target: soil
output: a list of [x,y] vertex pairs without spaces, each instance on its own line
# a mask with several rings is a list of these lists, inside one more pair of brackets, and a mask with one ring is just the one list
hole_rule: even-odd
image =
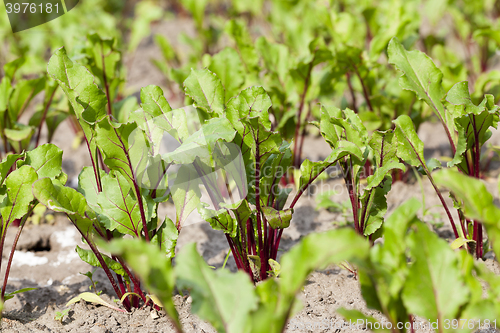
[[[131,313],[123,313],[104,307],[82,302],[69,306],[70,312],[60,321],[54,319],[55,313],[67,308],[65,304],[78,294],[89,290],[90,280],[81,274],[94,269],[80,260],[74,249],[76,245],[84,246],[76,230],[64,216],[55,215],[54,222],[25,226],[15,254],[8,285],[8,292],[22,288],[32,287],[38,289],[17,295],[6,303],[1,324],[1,332],[172,332],[173,328],[163,313],[144,309],[136,310]],[[325,270],[312,273],[300,297],[305,307],[291,319],[286,331],[329,332],[358,332],[351,328],[336,329],[344,321],[335,311],[340,307],[357,309],[382,321],[382,316],[375,311],[368,309],[361,295],[358,282],[351,272],[335,267],[330,267]],[[281,253],[286,252],[303,237],[309,233],[325,231],[346,223],[344,214],[315,209],[315,193],[335,188],[339,193],[332,198],[339,203],[349,200],[342,179],[333,179],[323,184],[303,198],[296,207],[291,226],[284,231],[281,243]],[[425,195],[425,203],[428,213],[422,217],[442,238],[449,239],[453,236],[437,197],[426,179],[422,188],[414,179],[408,183],[396,182],[388,196],[388,215],[402,203],[412,197],[420,199]],[[194,213],[189,218],[180,235],[177,251],[189,242],[196,242],[198,250],[210,265],[220,268],[229,249],[222,232],[214,231]],[[159,51],[150,39],[146,39],[133,58],[127,59],[129,70],[128,81],[134,83],[127,88],[138,95],[138,89],[149,84],[164,85],[164,80],[150,62],[150,58],[159,56]],[[69,176],[69,185],[76,186],[78,173],[83,166],[90,165],[86,147],[82,145],[75,149],[71,145],[74,136],[68,124],[62,124],[54,138],[54,143],[64,150],[63,169]],[[439,124],[425,122],[418,132],[425,144],[425,158],[444,156],[448,151],[447,140]],[[185,332],[216,332],[211,326],[190,313],[190,296],[174,295],[175,301]],[[307,136],[305,144],[306,157],[314,161],[326,157],[330,149],[321,138]],[[113,304],[113,291],[103,271],[98,268],[94,274],[94,279],[105,300]],[[162,33],[173,39],[172,31],[183,25],[187,32],[194,31],[191,22],[165,22],[154,27],[154,32]],[[492,193],[497,193],[496,177],[500,171],[499,165],[492,163],[493,170],[485,182]],[[7,260],[9,247],[15,235],[15,228],[9,228],[3,260]],[[498,262],[490,255],[486,263],[495,273],[500,273]],[[166,204],[160,213],[174,217],[176,213],[172,204]],[[500,145],[500,132],[495,132],[490,142],[495,145]],[[166,97],[173,106],[179,106],[180,102],[166,92]],[[231,271],[237,269],[231,257],[227,266]],[[417,330],[417,332],[431,332],[431,330]],[[451,207],[451,199],[445,198]]]

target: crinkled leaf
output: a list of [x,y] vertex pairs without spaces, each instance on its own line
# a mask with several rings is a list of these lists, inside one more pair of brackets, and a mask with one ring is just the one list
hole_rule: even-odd
[[369,146],[373,149],[374,157],[376,162],[376,166],[379,167],[392,163],[398,163],[399,161],[397,154],[397,141],[394,136],[394,131],[375,131],[372,135],[369,141]]
[[245,133],[243,129],[245,125],[240,123],[250,118],[258,117],[266,130],[271,130],[271,124],[268,111],[272,105],[272,102],[269,96],[263,88],[259,86],[254,86],[244,90],[237,96],[231,99],[228,103],[226,114],[227,118],[239,133]]
[[13,220],[21,218],[28,213],[29,207],[34,198],[32,191],[32,185],[38,178],[35,170],[29,166],[23,166],[9,174],[5,181],[7,189],[7,195],[0,204],[0,211],[3,221],[3,231],[5,231]]
[[232,218],[226,209],[222,209],[218,211],[216,211],[204,208],[200,208],[199,212],[201,216],[205,221],[209,222],[212,229],[217,230],[222,230],[231,237],[236,237],[237,232],[238,228],[238,224],[236,220]]
[[[92,266],[97,267],[102,267],[99,261],[93,251],[80,248],[77,244],[76,250],[81,260]],[[113,259],[106,255],[101,253],[103,259],[107,266],[117,274],[123,276],[126,274],[121,264]]]
[[274,229],[283,229],[289,227],[290,223],[292,217],[293,209],[287,209],[279,211],[271,207],[262,207],[262,211],[270,226]]

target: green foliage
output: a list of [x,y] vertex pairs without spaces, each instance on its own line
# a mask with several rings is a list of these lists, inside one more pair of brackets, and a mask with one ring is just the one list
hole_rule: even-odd
[[[382,225],[384,215],[387,210],[386,196],[390,189],[392,181],[391,172],[396,169],[405,171],[405,166],[400,163],[396,155],[397,143],[394,139],[394,131],[376,131],[370,137],[360,118],[350,108],[343,111],[336,108],[322,107],[321,113],[320,130],[321,134],[329,144],[333,150],[327,161],[331,160],[336,162],[337,158],[332,160],[331,155],[339,156],[338,160],[351,202],[355,228],[357,232],[374,240],[379,237],[376,233]],[[309,170],[301,170],[301,174],[314,174],[314,167],[326,162],[311,163]],[[373,164],[373,174],[367,174],[366,165]],[[361,181],[365,177],[367,182],[362,190]],[[369,155],[375,158],[369,159]]]
[[[491,273],[487,273],[482,263],[475,263],[470,255],[463,251],[453,251],[447,243],[429,230],[416,216],[421,204],[415,199],[411,199],[396,209],[383,225],[384,242],[376,245],[370,249],[368,260],[358,266],[358,271],[362,294],[369,308],[380,311],[395,328],[398,323],[408,323],[410,314],[426,318],[432,323],[438,323],[438,332],[452,332],[456,331],[449,325],[445,325],[446,320],[460,319],[467,320],[494,320],[498,315],[498,307],[492,306],[485,311],[484,304],[493,304],[495,296],[493,288],[488,289],[488,296],[482,298],[483,291],[478,279],[492,278]],[[374,318],[366,316],[357,311],[342,309],[338,311],[348,320],[366,319],[372,322],[377,322]],[[467,332],[472,331],[472,327],[466,327]]]
[[[2,181],[0,187],[0,209],[1,225],[0,234],[1,244],[3,244],[7,233],[7,229],[16,221],[19,222],[18,233],[19,236],[27,220],[39,202],[33,193],[32,187],[40,180],[63,182],[68,178],[62,171],[62,151],[52,144],[44,144],[31,151],[18,154],[9,154],[0,162],[0,166]],[[13,256],[19,237],[16,237],[15,241],[13,242],[5,273],[5,278],[2,286],[0,298],[3,302],[13,297],[14,294],[31,290],[34,288],[23,289],[10,293],[5,292]],[[3,245],[0,249],[0,256],[4,250]]]
[[283,257],[281,268],[280,279],[269,279],[254,287],[251,280],[242,272],[232,273],[223,269],[213,271],[198,253],[195,244],[186,245],[176,258],[177,264],[173,269],[162,253],[156,247],[137,240],[125,240],[115,241],[105,247],[115,254],[123,256],[127,262],[140,276],[150,291],[159,297],[169,316],[175,321],[177,329],[181,330],[177,312],[173,306],[171,293],[174,283],[179,288],[188,289],[192,298],[192,312],[210,323],[220,332],[241,332],[243,327],[245,332],[262,332],[264,328],[268,332],[281,332],[287,321],[299,308],[296,295],[304,285],[308,276],[312,271],[343,260],[348,260],[356,263],[364,261],[368,252],[368,243],[350,230],[344,229],[308,236]]

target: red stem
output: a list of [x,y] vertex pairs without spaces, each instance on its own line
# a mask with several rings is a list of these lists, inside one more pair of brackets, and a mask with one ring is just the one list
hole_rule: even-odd
[[[28,217],[30,216],[33,209],[35,205],[33,205],[28,212],[23,218],[18,228],[18,231],[15,238],[13,243],[12,246],[9,257],[8,262],[4,276],[4,280],[1,293],[1,297],[0,298],[3,302],[8,279],[10,272],[11,267],[13,258],[17,244],[24,226]],[[2,247],[3,249],[3,244],[4,238],[2,240]],[[6,233],[6,229],[5,232],[3,233]]]

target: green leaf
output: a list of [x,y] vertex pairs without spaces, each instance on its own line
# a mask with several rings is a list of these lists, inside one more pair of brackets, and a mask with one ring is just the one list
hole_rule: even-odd
[[212,229],[217,230],[222,230],[231,237],[236,237],[238,228],[238,222],[234,219],[231,216],[226,209],[222,209],[218,211],[211,210],[204,208],[200,208],[199,212],[203,220],[209,222]]
[[283,229],[289,227],[293,212],[293,209],[287,209],[279,211],[271,207],[262,207],[262,211],[266,219],[270,226],[274,229]]
[[[125,178],[120,173],[114,172],[109,172],[111,173],[102,177],[102,185],[103,191],[97,195],[97,200],[102,210],[101,220],[108,230],[117,230],[121,233],[139,237],[143,228],[141,213],[138,200],[142,200],[143,198],[138,198],[130,185]],[[153,210],[147,208],[153,204],[151,200],[144,199],[143,205],[147,214],[146,218],[148,222],[152,215],[148,212]]]
[[[101,208],[98,203],[98,194],[100,193],[96,178],[96,174],[93,167],[83,167],[83,168],[78,177],[78,192],[83,194],[89,206],[97,213],[101,213]],[[105,174],[104,170],[98,169],[99,175],[100,180]]]
[[225,99],[224,88],[219,77],[207,69],[201,70],[196,70],[192,69],[190,75],[184,82],[184,89],[187,95],[193,99],[196,107],[201,109],[210,114],[222,115],[224,111],[224,103]]
[[5,64],[3,67],[5,73],[5,77],[7,77],[11,82],[14,78],[14,76],[17,70],[26,62],[26,58],[24,57],[20,57],[20,58]]
[[10,97],[13,90],[13,88],[10,81],[7,77],[4,77],[0,82],[0,110],[2,117],[0,120],[3,128],[3,124],[4,120],[5,120],[4,115],[7,109]]
[[[96,256],[93,251],[89,250],[82,249],[77,244],[76,250],[81,260],[92,266],[97,267],[102,267]],[[101,257],[102,256],[107,266],[117,274],[124,276],[126,274],[121,264],[113,259],[106,255],[101,253]]]
[[331,119],[336,118],[342,118],[342,111],[335,107],[328,107],[321,104],[321,108],[320,125],[321,135],[325,138],[326,142],[330,144],[330,145],[334,150],[337,146],[337,142],[340,140],[342,133],[342,129],[340,129],[331,122]]
[[6,128],[4,131],[5,136],[16,152],[16,153],[20,153],[28,148],[31,139],[36,129],[32,126],[28,126],[20,123],[16,123],[13,128]]
[[172,197],[176,210],[176,227],[180,228],[191,212],[199,206],[201,194],[199,186],[200,182],[200,177],[192,165],[182,165],[178,171],[177,176],[171,190],[172,192]]
[[364,191],[368,191],[375,187],[379,186],[385,178],[386,176],[390,176],[392,171],[396,169],[401,170],[405,173],[406,169],[405,165],[401,163],[394,162],[385,165],[379,168],[377,168],[373,174],[367,177],[367,183],[365,188]]
[[244,72],[244,66],[238,54],[234,49],[227,47],[212,57],[210,65],[208,69],[217,75],[220,79],[225,89],[226,102],[231,97],[236,94],[245,81]]
[[460,273],[460,269],[456,255],[446,242],[430,231],[426,225],[418,223],[416,232],[411,235],[409,239],[410,252],[415,261],[411,267],[402,294],[403,301],[409,312],[427,319],[431,322],[439,322],[440,331],[445,319],[457,318],[461,306],[467,302],[469,292]]
[[204,18],[205,16],[205,10],[208,3],[208,0],[182,0],[181,2],[184,7],[192,14],[193,18],[196,23],[196,24],[200,29],[203,25]]
[[399,161],[397,154],[397,141],[394,135],[394,131],[375,131],[372,135],[369,141],[369,145],[373,150],[374,157],[376,162],[376,166],[379,167],[392,163],[398,163]]
[[261,55],[264,61],[264,63],[268,71],[275,74],[281,82],[286,82],[287,78],[289,74],[290,66],[290,56],[288,48],[286,45],[275,43],[270,43],[266,38],[262,36],[257,39],[255,46],[258,51]]
[[492,95],[486,95],[482,102],[477,106],[472,102],[468,87],[468,82],[464,81],[456,84],[449,91],[447,97],[447,101],[452,104],[448,109],[454,109],[455,124],[458,132],[457,149],[454,157],[452,161],[448,163],[448,166],[458,165],[461,170],[469,175],[473,170],[469,170],[469,166],[465,160],[466,150],[472,150],[478,140],[479,149],[491,135],[490,128],[496,128],[499,120],[498,112],[499,107],[495,105]]
[[22,165],[29,165],[33,167],[37,173],[39,178],[47,177],[53,179],[60,175],[62,171],[62,159],[63,151],[59,148],[53,144],[44,144],[32,150],[27,152],[26,157]]
[[421,166],[425,169],[427,168],[424,157],[424,145],[418,136],[414,128],[411,118],[405,115],[402,115],[392,122],[396,125],[395,135],[398,141],[397,156],[409,164],[416,167]]
[[258,70],[258,66],[259,58],[256,50],[254,46],[246,25],[242,22],[234,20],[230,20],[226,25],[225,30],[232,38],[235,41],[237,50],[248,71]]
[[[227,270],[221,270],[213,271],[196,251],[196,245],[192,243],[184,246],[177,257],[177,263],[175,267],[175,271],[179,288],[189,289],[193,300],[191,309],[193,313],[197,315],[202,319],[210,322],[215,329],[219,332],[241,332],[242,328],[246,327],[250,324],[249,319],[249,315],[252,311],[257,309],[258,303],[258,299],[255,294],[253,285],[247,274],[241,272],[231,273]],[[237,302],[238,306],[234,306]]]
[[265,202],[268,200],[269,196],[278,197],[281,189],[278,185],[280,180],[286,173],[291,165],[292,153],[290,148],[290,144],[284,141],[279,149],[281,153],[277,154],[271,154],[269,157],[261,167],[261,176],[259,185],[260,189],[260,196],[262,201]]
[[420,202],[416,199],[410,199],[397,208],[394,212],[384,223],[383,227],[384,243],[375,245],[370,251],[370,260],[364,265],[358,266],[359,279],[361,287],[361,291],[368,307],[380,311],[392,322],[401,322],[406,323],[408,320],[408,313],[402,302],[401,295],[401,291],[407,278],[408,272],[406,236],[409,226],[417,220],[416,215],[421,206]]
[[66,50],[62,47],[55,52],[48,63],[47,70],[50,76],[57,82],[64,92],[68,99],[75,115],[79,121],[87,140],[93,163],[98,165],[97,149],[94,130],[95,123],[105,117],[107,100],[106,95],[98,87],[94,80],[94,76],[83,66],[71,60],[66,54]]
[[266,130],[271,130],[271,124],[268,111],[272,105],[270,97],[262,87],[254,86],[244,90],[237,96],[231,99],[228,103],[226,113],[227,118],[239,133],[245,133],[244,128],[245,124],[240,123],[250,118],[258,117]]
[[2,185],[9,172],[11,168],[17,160],[23,157],[24,157],[24,153],[22,154],[9,154],[3,158],[3,159],[0,164],[0,185]]
[[10,96],[9,102],[8,113],[11,121],[16,122],[25,110],[33,98],[44,89],[45,85],[46,77],[41,77],[41,78],[30,80],[22,80],[17,83],[15,88]]
[[86,201],[82,194],[79,193],[75,190],[58,184],[58,181],[53,181],[48,178],[42,178],[33,184],[33,193],[40,202],[52,210],[69,214],[77,214],[84,216],[87,205]]
[[29,166],[22,166],[22,167],[14,171],[7,177],[5,181],[7,189],[7,195],[0,204],[0,212],[3,222],[3,233],[5,231],[13,220],[21,218],[28,213],[30,205],[34,198],[32,191],[32,185],[38,178],[35,170]]
[[157,230],[155,236],[151,240],[151,244],[157,245],[162,251],[166,254],[167,258],[173,258],[175,255],[175,250],[179,234],[179,232],[175,226],[174,222],[170,218],[166,217],[161,226]]
[[[91,58],[90,65],[93,74],[99,78],[102,86],[104,86],[105,82],[109,85],[113,86],[112,81],[119,80],[121,79],[117,76],[117,72],[121,59],[121,52],[116,49],[115,46],[116,42],[114,38],[103,38],[96,33],[89,33],[86,38],[87,42],[87,47],[86,54]],[[109,89],[109,100],[114,101],[116,93],[113,89]]]
[[58,82],[68,98],[73,108],[78,119],[81,118],[90,124],[97,122],[103,118],[106,114],[105,107],[107,103],[106,95],[101,91],[95,83],[93,75],[82,65],[72,61],[67,55],[64,46],[56,51],[49,61],[47,68],[49,75]]
[[476,242],[472,240],[471,240],[461,237],[456,239],[450,244],[451,249],[455,250],[460,248],[461,247],[465,244],[469,242]]
[[333,164],[343,157],[349,155],[353,158],[353,160],[358,162],[357,163],[364,164],[363,162],[359,162],[363,160],[363,154],[357,145],[347,141],[342,140],[337,143],[338,147],[332,151],[332,152],[324,161],[316,162],[312,162],[307,159],[301,164],[300,171],[300,179],[299,188],[302,188],[308,184],[327,168],[328,166]]
[[444,96],[444,92],[441,85],[443,75],[428,56],[421,52],[416,50],[407,52],[403,45],[399,42],[397,38],[393,38],[390,42],[388,48],[389,63],[394,64],[403,74],[399,81],[400,85],[403,89],[415,92],[418,98],[425,101],[433,110],[440,119],[442,123],[450,127],[446,117],[444,107],[441,101]]
[[122,174],[133,188],[137,185],[141,183],[140,175],[144,172],[147,164],[147,157],[149,149],[149,143],[141,130],[137,128],[137,123],[116,124],[110,121],[109,118],[105,118],[97,124],[96,131],[97,136],[96,141],[104,156],[104,163],[112,170],[116,170]]
[[363,222],[364,228],[364,235],[367,236],[372,234],[376,232],[382,225],[385,213],[387,212],[387,200],[386,196],[391,189],[392,179],[386,179],[381,186],[377,185],[373,191],[367,191],[366,188],[364,194],[361,198],[362,203],[363,207],[367,206],[366,214],[365,218]]
[[6,293],[4,296],[4,299],[5,301],[14,297],[14,295],[21,293],[30,291],[38,289],[39,288],[23,288],[18,290],[17,290],[10,293]]
[[48,208],[58,212],[62,212],[68,215],[68,216],[78,229],[84,234],[88,234],[92,229],[93,221],[85,216],[85,213],[88,206],[86,200],[82,194],[71,188],[63,186],[58,180],[52,180],[49,178],[41,178],[33,184],[32,190],[34,195],[37,200]]
[[307,277],[313,270],[323,268],[329,264],[338,263],[344,260],[354,263],[361,263],[368,256],[369,246],[368,242],[350,229],[340,229],[326,232],[308,235],[302,241],[283,256],[281,261],[280,288],[281,292],[286,296],[295,297],[295,293],[300,290],[304,284]]
[[170,153],[163,154],[162,157],[167,163],[174,162],[177,164],[188,164],[193,162],[197,159],[201,159],[203,161],[211,161],[213,157],[216,144],[219,141],[231,142],[237,133],[232,127],[228,120],[224,118],[214,118],[205,122],[199,130],[190,136],[176,149]]

